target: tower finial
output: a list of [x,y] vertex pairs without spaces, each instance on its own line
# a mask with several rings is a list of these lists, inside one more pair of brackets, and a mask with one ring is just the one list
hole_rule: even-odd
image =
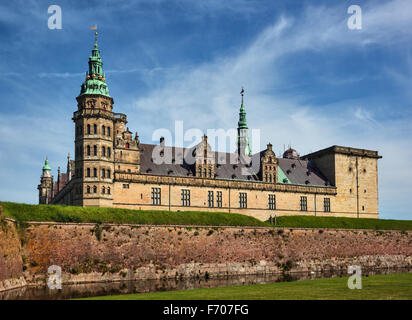
[[240,93],[242,98],[242,106],[243,104],[244,91],[245,93],[244,88],[243,85]]
[[99,32],[95,31],[95,39],[94,48],[97,49],[98,47],[98,38],[97,40],[98,33]]
[[90,29],[95,30],[95,39],[94,48],[97,49],[97,34],[98,36],[97,28],[97,24],[95,24],[95,25],[90,28]]

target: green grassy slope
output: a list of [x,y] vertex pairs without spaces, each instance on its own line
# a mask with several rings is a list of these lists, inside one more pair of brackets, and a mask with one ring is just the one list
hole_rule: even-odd
[[366,277],[362,277],[362,289],[349,289],[347,285],[348,278],[338,278],[322,279],[264,284],[257,284],[253,285],[209,288],[161,292],[131,294],[127,295],[119,295],[87,298],[97,300],[209,300],[313,300],[360,300],[364,299],[377,300],[406,299],[412,299],[412,273],[406,273],[402,274],[378,275]]
[[3,212],[5,216],[21,221],[44,221],[67,222],[117,223],[140,224],[152,224],[156,225],[163,224],[192,225],[241,226],[267,226],[269,224],[249,216],[238,214],[232,214],[217,212],[195,212],[191,211],[177,212],[162,211],[136,210],[113,208],[89,207],[80,207],[56,205],[34,205],[6,202],[0,202],[3,207]]
[[365,229],[388,230],[412,230],[412,220],[400,220],[378,219],[356,218],[330,217],[300,216],[282,216],[277,218],[277,226],[283,227],[322,228],[333,228],[356,229]]
[[[5,216],[21,221],[44,221],[67,222],[115,223],[148,224],[209,225],[224,226],[275,226],[249,216],[233,213],[188,211],[176,212],[149,210],[134,210],[114,208],[84,207],[80,207],[56,205],[35,205],[7,202],[0,202],[3,207],[3,212]],[[335,228],[358,229],[391,230],[412,230],[412,220],[396,220],[353,218],[327,217],[303,216],[281,216],[277,218],[277,227],[304,228]]]

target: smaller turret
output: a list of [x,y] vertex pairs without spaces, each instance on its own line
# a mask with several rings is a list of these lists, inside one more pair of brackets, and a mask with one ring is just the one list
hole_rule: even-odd
[[40,184],[38,185],[39,195],[39,204],[49,204],[52,198],[53,182],[53,178],[51,174],[51,168],[49,164],[49,163],[47,156],[44,165],[42,169],[42,174]]

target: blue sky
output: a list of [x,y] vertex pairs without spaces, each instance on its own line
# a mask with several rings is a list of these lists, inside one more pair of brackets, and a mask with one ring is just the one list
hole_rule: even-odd
[[[93,32],[89,28],[97,23],[99,30],[99,42],[110,92],[115,101],[115,112],[127,113],[130,129],[138,132],[142,142],[150,143],[153,131],[159,128],[174,129],[174,120],[183,120],[185,129],[232,128],[236,126],[241,86],[245,86],[249,128],[260,128],[262,149],[269,140],[278,154],[290,142],[302,155],[335,144],[378,150],[383,157],[379,162],[380,213],[382,218],[412,219],[409,200],[412,192],[412,171],[408,165],[412,155],[412,84],[412,2],[407,0],[377,1],[270,1],[220,0],[202,1],[189,0],[95,1],[18,1],[0,2],[0,200],[36,203],[38,183],[44,158],[48,155],[55,176],[58,165],[65,169],[67,152],[73,153],[74,127],[71,120],[93,42]],[[363,30],[349,30],[346,23],[348,18],[347,9],[351,4],[361,5],[363,15]],[[63,17],[63,30],[47,29],[48,5],[61,5]]]

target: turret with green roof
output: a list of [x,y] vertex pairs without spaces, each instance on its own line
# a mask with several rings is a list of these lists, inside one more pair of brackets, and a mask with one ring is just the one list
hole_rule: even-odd
[[42,169],[43,171],[48,170],[46,171],[51,171],[51,167],[49,166],[49,162],[47,156],[45,162],[45,163]]
[[94,49],[92,50],[92,54],[89,58],[89,70],[86,74],[86,81],[82,84],[81,89],[79,96],[93,94],[107,96],[105,97],[110,97],[108,87],[106,83],[105,74],[103,71],[103,64],[100,56],[100,52],[98,48],[97,37],[97,32],[95,32],[95,38]]

